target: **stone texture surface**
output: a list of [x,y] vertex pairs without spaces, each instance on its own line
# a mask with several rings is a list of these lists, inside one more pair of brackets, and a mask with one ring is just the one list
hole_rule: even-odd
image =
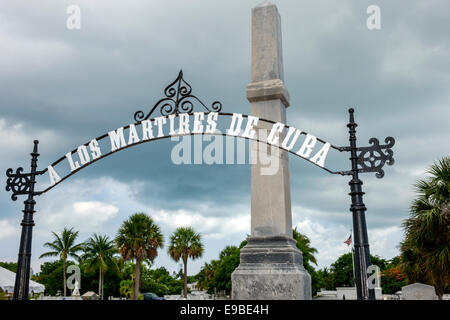
[[281,19],[277,7],[273,4],[269,2],[265,2],[252,9],[252,71],[251,75],[252,82],[257,82],[266,80],[277,79],[284,80],[284,76],[282,50]]
[[[247,87],[247,96],[251,104],[251,114],[260,118],[286,123],[286,107],[288,103],[288,94],[283,82],[283,68],[281,30],[281,20],[276,6],[269,2],[265,2],[252,9],[252,81]],[[268,154],[279,159],[274,159],[270,162],[278,161],[279,165],[275,173],[269,175],[261,173],[267,165],[258,157],[252,166],[251,179],[251,236],[266,236],[283,235],[292,236],[292,220],[288,158],[287,153],[276,148],[272,148],[266,144],[251,141],[252,155]],[[258,139],[265,141],[268,134],[267,130],[271,128],[270,124],[261,122],[255,127]],[[267,129],[263,135],[259,134],[261,129]],[[273,149],[275,154],[271,155]]]
[[303,267],[302,262],[302,256],[299,250],[295,246],[295,241],[288,237],[284,236],[279,236],[275,237],[250,237],[248,240],[248,245],[241,250],[241,262],[239,266],[232,274],[232,298],[236,300],[307,300],[311,299],[311,280],[310,276]]
[[420,283],[416,283],[402,287],[402,300],[437,300],[438,298],[435,292],[435,288],[432,286]]
[[250,83],[247,87],[246,94],[249,102],[255,102],[278,99],[281,100],[285,107],[289,107],[289,93],[282,80],[278,79],[271,79],[273,80],[268,80]]

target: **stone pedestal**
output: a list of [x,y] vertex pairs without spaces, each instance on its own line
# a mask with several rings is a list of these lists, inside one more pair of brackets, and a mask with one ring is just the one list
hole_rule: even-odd
[[[295,242],[292,238],[292,222],[288,154],[284,151],[270,152],[266,143],[252,142],[252,155],[259,155],[261,150],[272,157],[276,157],[279,164],[277,170],[269,174],[264,174],[262,168],[266,166],[258,158],[252,166],[251,179],[251,235],[248,239],[248,244],[241,250],[240,265],[232,274],[232,298],[256,300],[265,299],[311,299],[311,278],[303,267],[302,254],[296,247]],[[289,95],[284,83],[281,32],[281,20],[276,6],[267,1],[252,9],[252,81],[247,87],[247,98],[251,105],[251,114],[260,118],[286,123],[286,109],[289,105]],[[259,141],[265,141],[271,125],[261,122],[255,127]]]
[[240,300],[304,300],[311,299],[311,279],[309,275],[303,267],[301,252],[296,248],[294,240],[286,236],[279,236],[259,237],[255,236],[248,239],[248,243],[241,251],[240,262],[239,266],[232,275],[233,299]]

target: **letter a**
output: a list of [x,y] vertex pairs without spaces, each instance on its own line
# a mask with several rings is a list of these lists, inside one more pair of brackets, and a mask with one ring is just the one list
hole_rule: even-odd
[[376,5],[370,5],[367,9],[366,13],[371,15],[367,18],[366,24],[368,29],[371,30],[380,30],[381,28],[381,20],[380,7]]
[[50,181],[51,186],[52,186],[62,180],[55,170],[50,164],[47,168],[48,170]]
[[315,163],[321,167],[324,167],[324,162],[330,147],[330,143],[327,143],[323,145],[323,146],[317,153],[317,154],[313,156],[310,160],[311,162]]
[[66,23],[66,25],[67,29],[72,30],[77,29],[81,29],[81,11],[79,6],[77,5],[71,5],[67,7],[66,13],[71,15],[67,18]]

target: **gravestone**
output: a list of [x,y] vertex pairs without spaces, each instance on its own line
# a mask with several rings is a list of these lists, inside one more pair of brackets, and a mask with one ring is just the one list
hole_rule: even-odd
[[[275,173],[267,175],[262,174],[263,163],[259,159],[252,165],[251,174],[251,234],[248,238],[248,244],[241,249],[240,266],[232,273],[232,298],[236,300],[247,299],[255,300],[266,299],[297,299],[311,299],[311,278],[304,268],[302,255],[292,237],[292,222],[290,184],[287,152],[281,151],[270,155],[278,158],[279,167]],[[247,87],[247,98],[251,105],[251,115],[279,122],[286,123],[286,109],[289,105],[289,95],[284,83],[281,31],[281,20],[276,6],[269,2],[265,2],[252,9],[252,63],[251,82]],[[271,125],[259,122],[255,129],[259,141],[267,141],[267,133]],[[262,142],[252,142],[252,155],[261,154],[259,150],[266,151],[268,146]],[[261,135],[261,129],[266,131]]]
[[438,298],[435,292],[435,288],[432,286],[420,283],[416,283],[402,287],[402,300],[437,300]]
[[87,292],[80,297],[84,300],[98,300],[100,299],[99,294],[98,296],[95,292],[91,291],[89,291]]

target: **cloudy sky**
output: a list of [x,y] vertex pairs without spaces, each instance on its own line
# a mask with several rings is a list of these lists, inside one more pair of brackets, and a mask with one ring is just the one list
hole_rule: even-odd
[[[81,144],[133,121],[134,111],[146,110],[162,97],[164,87],[175,79],[180,69],[198,97],[207,103],[220,99],[224,112],[250,113],[250,106],[245,97],[245,87],[250,82],[251,50],[251,9],[262,1],[171,0],[129,1],[43,1],[1,1],[0,9],[0,172],[21,166],[28,168],[34,138],[40,141],[39,168],[43,168]],[[426,167],[450,152],[450,73],[449,0],[407,1],[324,1],[275,0],[282,18],[285,82],[291,96],[287,123],[337,145],[347,145],[347,107],[355,107],[359,144],[366,145],[370,137],[395,136],[395,166],[386,168],[383,180],[368,173],[363,177],[371,253],[390,258],[398,254],[398,245],[402,237],[401,223],[408,215],[408,208],[414,195],[412,184],[424,175]],[[51,233],[70,226],[80,231],[80,242],[96,232],[114,237],[122,221],[135,212],[145,211],[160,225],[166,241],[176,227],[190,225],[203,235],[205,255],[188,266],[189,274],[195,274],[205,262],[215,258],[226,245],[238,245],[250,231],[250,165],[174,165],[169,157],[176,141],[162,140],[131,148],[101,160],[78,173],[37,199],[32,257],[33,270],[38,272],[45,242],[52,240]],[[326,267],[349,250],[343,242],[349,235],[351,223],[348,177],[333,176],[297,157],[290,157],[293,222],[318,250],[318,267]],[[0,261],[17,260],[24,197],[15,202],[3,188],[0,194]],[[66,27],[67,7],[75,4],[81,8],[81,30],[70,30]],[[381,10],[381,30],[369,30],[366,25],[368,5],[377,4]],[[330,156],[327,166],[336,170],[349,170],[347,154]],[[154,264],[178,271],[180,266],[169,258],[164,248]]]

